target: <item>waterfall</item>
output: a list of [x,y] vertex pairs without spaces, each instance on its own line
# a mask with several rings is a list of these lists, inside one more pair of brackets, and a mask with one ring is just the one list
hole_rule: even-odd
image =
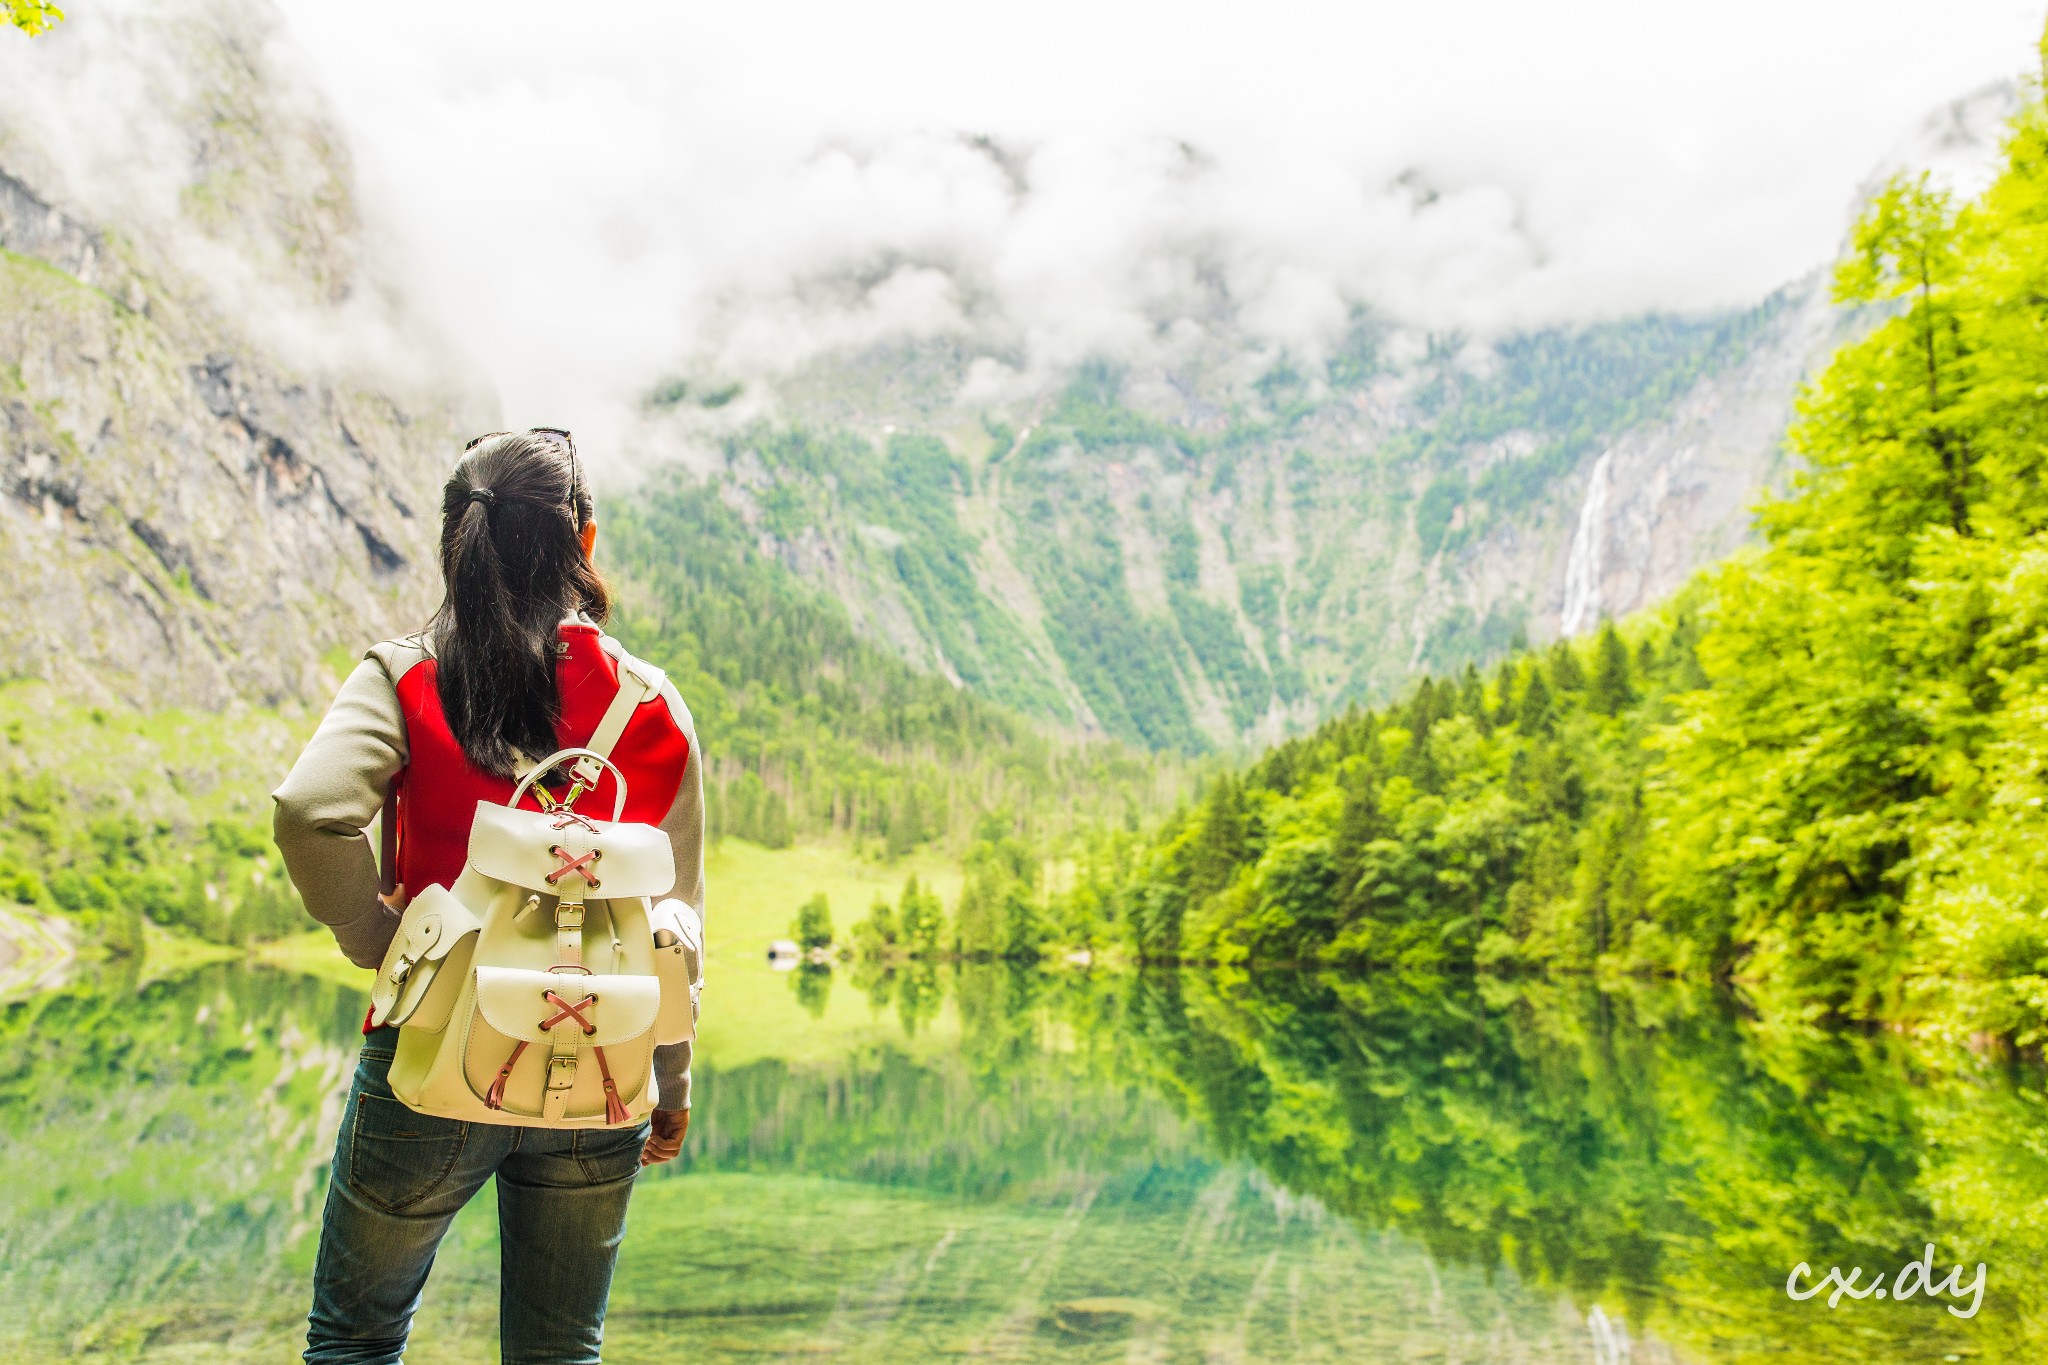
[[1609,474],[1612,450],[1603,453],[1595,463],[1568,556],[1560,632],[1565,637],[1574,636],[1596,624],[1601,616],[1600,581],[1604,551],[1604,528],[1609,490]]

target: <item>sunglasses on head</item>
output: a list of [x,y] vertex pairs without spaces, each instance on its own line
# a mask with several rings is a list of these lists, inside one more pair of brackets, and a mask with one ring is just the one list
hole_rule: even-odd
[[[563,448],[568,455],[570,467],[570,483],[569,504],[573,514],[576,510],[575,503],[576,488],[581,482],[576,450],[571,432],[564,429],[545,427],[530,428],[523,434],[546,438]],[[519,434],[507,431],[483,433],[471,439],[463,448],[465,455],[483,442],[498,437]]]

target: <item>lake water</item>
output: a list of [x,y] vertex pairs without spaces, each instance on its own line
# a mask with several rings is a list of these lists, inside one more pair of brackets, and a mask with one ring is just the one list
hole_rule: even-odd
[[[1013,971],[999,966],[779,975],[747,963],[722,966],[705,1001],[726,1022],[706,1038],[687,1159],[644,1179],[636,1197],[607,1330],[610,1362],[816,1360],[1637,1362],[2039,1360],[2048,1358],[2048,1111],[2038,1070],[1885,1036],[1764,1030],[1710,992],[1478,981]],[[351,987],[273,970],[213,967],[146,984],[112,973],[0,1009],[0,1359],[30,1361],[278,1361],[296,1358],[325,1170],[363,1002]],[[422,1365],[495,1360],[496,1222],[487,1195],[464,1214],[436,1266],[409,1359]],[[1894,1274],[1934,1241],[1939,1266],[1985,1263],[1988,1287],[1976,1317],[1957,1319],[1940,1299],[1788,1299],[1785,1278],[1797,1262]]]

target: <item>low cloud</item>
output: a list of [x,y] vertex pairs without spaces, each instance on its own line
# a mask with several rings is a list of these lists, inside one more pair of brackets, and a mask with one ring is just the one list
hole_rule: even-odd
[[665,375],[767,385],[823,354],[904,338],[959,337],[989,358],[972,369],[970,398],[996,402],[1089,355],[1164,365],[1216,339],[1314,363],[1363,305],[1405,329],[1476,334],[1637,312],[1747,304],[1828,257],[1858,186],[1931,107],[2028,66],[2040,23],[2034,0],[1849,0],[1836,4],[1735,0],[1707,11],[1618,0],[1465,0],[1439,5],[1098,6],[1067,0],[999,9],[907,0],[876,6],[775,3],[710,8],[644,2],[582,12],[525,0],[417,5],[283,0],[288,31],[349,132],[376,248],[403,290],[494,383],[511,423],[562,421],[599,436],[624,436],[642,395]]
[[161,290],[210,319],[194,339],[236,347],[251,340],[308,371],[349,371],[398,391],[438,401],[467,384],[449,346],[434,339],[431,320],[408,312],[396,291],[411,272],[397,262],[370,260],[358,222],[351,140],[319,86],[321,79],[268,0],[113,0],[84,6],[40,39],[0,27],[0,168],[25,181],[32,192],[106,237],[116,255],[138,266],[149,287],[131,302],[149,305]]

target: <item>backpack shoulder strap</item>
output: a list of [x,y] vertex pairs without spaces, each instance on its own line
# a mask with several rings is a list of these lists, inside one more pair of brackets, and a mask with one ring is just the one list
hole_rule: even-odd
[[[658,696],[665,680],[665,673],[660,669],[621,652],[614,660],[619,676],[618,691],[584,747],[594,753],[608,758],[639,705]],[[602,765],[586,756],[573,765],[572,770],[580,780],[593,787],[602,771]]]
[[385,799],[379,815],[380,834],[379,871],[379,891],[388,896],[397,889],[398,819],[397,811],[399,780],[395,776],[387,789]]

